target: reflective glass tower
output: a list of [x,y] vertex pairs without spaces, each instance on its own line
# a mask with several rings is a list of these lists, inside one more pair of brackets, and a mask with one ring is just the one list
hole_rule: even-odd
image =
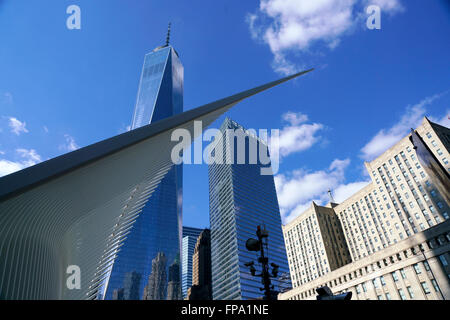
[[192,260],[197,240],[203,229],[189,227],[183,226],[182,251],[182,295],[184,299],[187,294],[188,288],[190,288],[192,284]]
[[[281,224],[281,219],[273,175],[261,175],[261,168],[270,168],[270,159],[265,166],[259,155],[259,148],[268,155],[267,144],[254,135],[249,133],[241,126],[234,121],[226,118],[220,129],[221,135],[214,141],[215,145],[212,153],[216,159],[220,158],[218,151],[222,150],[223,163],[209,164],[209,201],[211,237],[212,291],[214,300],[239,300],[256,299],[262,297],[261,286],[261,278],[251,276],[248,268],[244,264],[258,259],[256,253],[247,251],[245,244],[248,238],[256,238],[256,230],[258,225],[265,226],[269,233],[268,244],[268,252],[269,262],[279,265],[279,278],[272,280],[276,290],[289,284],[288,275],[289,270]],[[245,162],[240,164],[236,153],[238,142],[236,137],[228,139],[225,134],[226,130],[236,131],[241,129],[245,139]],[[258,157],[255,162],[249,161],[249,144],[257,142]],[[230,143],[234,143],[234,148],[230,148]]]
[[[106,289],[104,299],[116,299],[120,297],[124,299],[181,299],[181,270],[180,261],[182,222],[182,165],[175,165],[167,174],[153,193],[135,222],[116,257],[105,285]],[[131,128],[134,129],[183,112],[183,67],[176,52],[168,43],[168,38],[166,45],[156,48],[145,56]]]

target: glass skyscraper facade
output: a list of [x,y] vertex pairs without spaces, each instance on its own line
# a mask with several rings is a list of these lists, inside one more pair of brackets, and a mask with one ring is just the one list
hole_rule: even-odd
[[190,288],[192,284],[192,259],[197,241],[198,238],[203,229],[188,227],[183,226],[182,251],[182,295],[184,299],[187,294],[188,288]]
[[[244,264],[253,260],[257,266],[257,253],[247,251],[245,244],[248,238],[256,238],[256,230],[258,225],[265,226],[269,233],[268,242],[268,253],[269,262],[279,265],[279,278],[271,280],[276,290],[280,290],[280,284],[283,288],[289,280],[283,280],[283,276],[290,280],[288,274],[289,270],[282,230],[280,212],[276,192],[273,175],[261,175],[261,167],[270,168],[270,163],[264,165],[259,156],[255,164],[251,164],[249,160],[249,143],[257,142],[258,152],[260,148],[268,155],[267,144],[252,134],[247,133],[244,128],[231,119],[226,118],[220,129],[222,134],[214,141],[215,145],[211,155],[219,158],[217,150],[222,149],[223,164],[215,163],[209,165],[209,201],[211,237],[212,281],[213,300],[244,300],[261,298],[263,294],[260,290],[262,286],[260,278],[252,276],[248,268]],[[245,164],[238,164],[235,149],[229,148],[230,142],[236,145],[236,138],[228,139],[225,133],[227,129],[234,131],[241,130],[245,133]],[[227,164],[226,159],[235,159],[232,163]]]
[[[180,263],[182,228],[182,165],[175,165],[170,170],[153,193],[129,232],[112,265],[109,276],[105,282],[104,299],[181,299],[181,268]],[[184,70],[177,53],[171,46],[167,44],[152,51],[145,56],[131,128],[134,129],[183,112],[183,84]]]

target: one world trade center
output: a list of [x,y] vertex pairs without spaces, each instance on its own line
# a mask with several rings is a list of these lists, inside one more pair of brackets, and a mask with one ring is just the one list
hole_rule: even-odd
[[[142,211],[130,230],[112,265],[109,276],[105,282],[103,299],[128,300],[172,300],[181,299],[180,254],[180,244],[182,225],[182,164],[172,167],[152,194]],[[169,45],[170,25],[165,45],[156,48],[145,56],[131,128],[135,129],[177,114],[183,112],[183,82],[184,70],[177,53],[174,48]]]

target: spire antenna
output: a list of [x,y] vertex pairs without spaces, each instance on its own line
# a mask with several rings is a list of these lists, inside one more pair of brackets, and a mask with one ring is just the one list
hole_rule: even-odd
[[168,46],[169,45],[170,37],[171,28],[171,24],[169,21],[167,34],[166,38],[166,42],[165,46]]
[[335,201],[333,197],[331,189],[330,190],[329,188],[328,193],[330,200],[331,203],[335,203]]

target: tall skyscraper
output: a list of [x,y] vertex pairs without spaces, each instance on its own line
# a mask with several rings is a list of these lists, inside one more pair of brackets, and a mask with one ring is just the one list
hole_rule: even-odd
[[[111,299],[114,291],[123,286],[125,275],[129,272],[135,272],[139,274],[142,280],[139,285],[139,297],[142,297],[145,283],[150,276],[152,260],[160,253],[164,253],[167,260],[167,267],[173,264],[176,259],[180,260],[181,243],[182,199],[182,165],[175,165],[170,170],[153,193],[135,222],[120,250],[113,264],[110,276],[107,282],[105,299]],[[168,38],[166,44],[155,49],[145,56],[131,128],[134,129],[155,122],[182,112],[183,108],[183,67],[176,51],[169,45]],[[161,300],[166,297],[156,296]]]
[[143,296],[143,300],[164,300],[167,295],[167,258],[163,252],[159,252],[156,257],[152,260],[151,271],[147,284],[144,289]]
[[[249,144],[254,143],[267,154],[268,150],[266,143],[248,132],[233,120],[226,118],[220,129],[221,134],[214,142],[214,156],[218,157],[220,149],[223,157],[223,163],[214,163],[209,165],[210,222],[211,232],[212,278],[213,299],[222,299],[226,300],[237,299],[256,299],[261,297],[261,279],[251,275],[249,270],[244,264],[256,258],[256,254],[246,250],[245,244],[248,238],[254,238],[256,230],[258,225],[264,225],[269,233],[269,242],[268,251],[269,261],[279,265],[279,275],[288,274],[288,265],[281,226],[280,212],[274,182],[273,175],[261,175],[261,168],[270,167],[270,163],[265,165],[259,156],[255,164],[249,163]],[[227,161],[226,159],[237,159],[239,155],[232,151],[239,148],[230,148],[230,143],[235,143],[238,138],[227,138],[226,130],[233,132],[241,131],[245,136],[245,163],[241,164],[236,161]],[[273,280],[275,289],[279,289],[282,280],[278,278]]]
[[190,227],[183,226],[182,252],[182,295],[185,299],[189,286],[190,288],[192,284],[192,259],[194,252],[195,247],[198,238],[203,229],[194,228]]
[[196,243],[192,261],[192,285],[188,291],[188,300],[212,300],[212,285],[211,262],[211,238],[209,229],[204,229],[200,235]]

